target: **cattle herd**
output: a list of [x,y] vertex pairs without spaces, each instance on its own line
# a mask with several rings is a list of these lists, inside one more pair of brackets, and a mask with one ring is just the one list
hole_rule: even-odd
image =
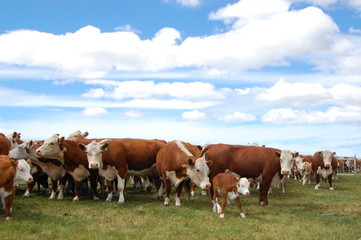
[[[106,201],[112,201],[115,196],[120,204],[125,202],[124,191],[127,179],[131,178],[140,179],[143,186],[148,187],[154,184],[156,188],[155,199],[163,199],[163,189],[165,189],[164,205],[168,206],[170,201],[171,186],[175,187],[176,192],[174,200],[176,206],[181,206],[180,197],[183,188],[188,188],[191,194],[196,186],[209,192],[213,205],[213,211],[219,213],[220,218],[224,218],[224,212],[228,199],[235,199],[240,211],[240,217],[245,217],[241,204],[239,195],[250,195],[249,189],[251,185],[258,185],[259,191],[259,205],[268,205],[268,195],[276,185],[284,184],[285,176],[292,175],[304,184],[310,181],[313,176],[316,182],[315,191],[320,188],[320,179],[328,180],[329,190],[333,190],[332,180],[340,166],[334,152],[327,150],[317,152],[312,156],[286,150],[282,150],[253,144],[247,145],[210,144],[203,147],[180,141],[171,141],[122,138],[109,138],[89,139],[87,132],[76,131],[65,138],[55,134],[46,140],[28,141],[22,141],[20,134],[15,132],[6,136],[0,133],[0,194],[1,206],[5,211],[5,216],[8,221],[11,217],[12,203],[15,195],[16,187],[20,184],[28,184],[24,196],[30,196],[35,183],[41,184],[47,187],[49,177],[51,181],[51,191],[49,199],[64,199],[64,187],[67,183],[74,187],[74,196],[73,201],[79,201],[84,181],[89,180],[95,201],[100,199],[100,192],[107,191]],[[358,159],[355,169],[359,168],[361,164]],[[218,197],[223,199],[219,206]]]

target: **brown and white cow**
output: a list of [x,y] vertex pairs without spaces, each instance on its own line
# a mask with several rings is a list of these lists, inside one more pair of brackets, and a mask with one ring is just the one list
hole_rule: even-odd
[[[88,168],[88,162],[86,154],[78,148],[78,142],[70,140],[67,140],[63,137],[59,138],[59,134],[54,134],[53,136],[46,140],[44,142],[40,147],[36,149],[36,154],[43,158],[57,159],[63,164],[66,171],[72,175],[76,187],[75,196],[72,201],[78,201],[80,196],[82,187],[81,182],[89,177],[91,186],[94,196],[94,200],[99,200],[99,195],[97,189],[97,182],[98,172]],[[83,139],[78,141],[89,141],[90,140]]]
[[201,151],[199,147],[180,141],[173,141],[166,144],[158,153],[156,162],[158,171],[163,180],[166,191],[166,197],[164,203],[165,207],[169,205],[171,188],[171,185],[176,186],[175,206],[180,206],[180,194],[185,181],[188,178],[195,184],[202,189],[209,189],[211,185],[208,175],[209,175],[209,165],[211,165],[211,161],[206,161],[204,157],[201,157]]
[[4,134],[0,133],[0,154],[3,155],[7,155],[9,153],[11,146],[11,142],[9,140]]
[[328,179],[329,187],[330,190],[334,190],[333,186],[332,185],[332,176],[334,171],[337,171],[338,165],[336,157],[335,158],[336,153],[328,150],[323,150],[325,151],[320,151],[315,153],[313,157],[308,160],[306,158],[306,161],[308,161],[312,163],[312,170],[316,175],[316,183],[315,190],[317,190],[321,187],[320,182],[320,178]]
[[89,134],[88,132],[83,132],[83,133],[79,130],[78,130],[74,132],[69,135],[66,139],[67,140],[74,140],[74,141],[86,138]]
[[8,134],[7,137],[10,142],[11,145],[10,148],[9,152],[10,151],[15,148],[20,144],[23,142],[20,138],[21,138],[21,133],[13,132],[12,134]]
[[[227,204],[227,199],[233,200],[235,199],[238,207],[240,210],[240,218],[245,218],[246,217],[243,211],[240,199],[240,195],[250,195],[250,183],[253,182],[253,178],[248,179],[246,178],[241,178],[237,177],[232,174],[228,173],[220,173],[213,178],[212,182],[213,192],[214,192],[213,199],[213,205],[214,203],[213,210],[214,212],[218,212],[220,214],[220,218],[224,218],[224,211]],[[220,206],[218,202],[218,197],[221,196],[222,200],[222,205]]]
[[21,184],[25,184],[33,181],[32,177],[30,174],[30,165],[24,160],[15,161],[10,159],[8,155],[0,155],[0,202],[1,206],[5,211],[6,220],[11,220],[12,205],[15,194],[15,185]]
[[152,175],[156,173],[156,159],[158,151],[167,143],[162,140],[154,140],[136,139],[124,138],[122,139],[114,139],[92,140],[89,144],[83,141],[77,145],[82,151],[86,152],[90,170],[91,169],[99,169],[99,174],[107,179],[108,189],[108,195],[106,201],[111,201],[113,197],[113,180],[118,179],[118,184],[119,198],[118,203],[124,203],[124,196],[125,180],[127,175],[146,176]]
[[212,161],[212,165],[210,167],[210,178],[213,179],[217,174],[225,172],[228,169],[242,177],[251,178],[256,178],[262,175],[262,182],[260,185],[260,194],[259,201],[261,206],[268,205],[268,191],[273,178],[276,174],[280,173],[286,175],[291,172],[292,164],[292,159],[296,157],[299,153],[294,153],[288,150],[281,150],[273,148],[253,146],[218,144],[212,144],[207,146],[206,146],[202,153],[206,155],[206,158]]
[[[63,165],[60,160],[48,158],[43,158],[39,157],[36,153],[36,149],[40,147],[43,143],[43,141],[34,141],[30,140],[21,144],[16,148],[9,152],[9,156],[14,159],[30,159],[35,166],[40,167],[43,172],[49,176],[52,182],[52,190],[51,194],[49,198],[51,200],[55,199],[59,181],[59,193],[57,199],[62,200],[64,196],[64,186],[69,177]],[[33,186],[33,183],[28,184],[24,197],[28,197],[31,196]],[[34,173],[41,176],[40,169],[36,168],[38,172]],[[37,180],[36,176],[34,176],[34,180]]]

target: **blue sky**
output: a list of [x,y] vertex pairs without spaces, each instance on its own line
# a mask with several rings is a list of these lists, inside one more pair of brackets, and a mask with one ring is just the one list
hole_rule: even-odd
[[246,144],[255,142],[273,147],[298,151],[302,154],[312,154],[317,151],[328,149],[342,156],[361,156],[361,0],[242,0],[238,1],[212,0],[2,0],[0,8],[0,131],[6,134],[16,131],[21,132],[23,139],[45,139],[56,133],[66,136],[75,130],[88,131],[91,137],[127,137],[172,140],[176,139],[202,145],[208,143]]

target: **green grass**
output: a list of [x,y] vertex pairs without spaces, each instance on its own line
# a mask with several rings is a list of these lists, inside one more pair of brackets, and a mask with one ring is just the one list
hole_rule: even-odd
[[150,193],[145,193],[128,188],[126,192],[126,203],[122,205],[112,202],[104,202],[105,195],[101,201],[92,201],[90,195],[83,194],[79,202],[71,202],[72,196],[68,195],[63,201],[54,200],[50,202],[44,192],[29,198],[22,198],[23,188],[19,189],[13,205],[13,217],[11,221],[6,221],[2,211],[0,221],[0,240],[47,239],[67,239],[71,240],[100,239],[258,239],[354,239],[361,239],[361,172],[353,176],[340,176],[339,181],[334,183],[335,191],[329,191],[324,182],[322,188],[316,192],[313,184],[304,186],[292,179],[288,179],[287,194],[281,194],[279,189],[274,189],[272,194],[269,198],[270,205],[265,207],[258,206],[258,192],[255,188],[251,190],[251,196],[246,197],[242,196],[241,199],[247,218],[241,219],[235,203],[226,207],[225,214],[225,219],[219,219],[218,214],[212,212],[212,206],[207,197],[201,197],[199,189],[196,193],[196,199],[192,202],[187,199],[187,194],[183,193],[181,200],[183,207],[177,208],[172,205],[164,208],[163,203],[152,199],[154,190]]

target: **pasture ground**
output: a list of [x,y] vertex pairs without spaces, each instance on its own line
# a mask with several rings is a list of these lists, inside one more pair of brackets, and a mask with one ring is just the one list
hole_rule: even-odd
[[126,204],[120,205],[115,202],[104,202],[105,195],[101,201],[91,201],[91,196],[83,193],[80,202],[71,202],[72,196],[67,195],[63,201],[53,200],[48,200],[45,191],[30,198],[21,197],[25,188],[19,188],[13,206],[13,217],[11,221],[5,221],[4,213],[1,211],[0,226],[0,240],[23,240],[28,239],[51,240],[60,239],[64,240],[113,239],[228,239],[266,240],[271,239],[361,239],[361,172],[352,176],[339,176],[339,181],[334,183],[335,191],[329,191],[326,184],[322,182],[322,189],[314,191],[314,183],[304,186],[292,179],[287,180],[287,194],[280,193],[280,189],[274,189],[272,194],[269,198],[270,205],[265,207],[258,206],[258,190],[252,188],[250,197],[241,196],[241,199],[247,218],[241,220],[237,207],[234,202],[226,208],[225,219],[219,219],[219,215],[212,212],[212,205],[207,197],[202,197],[198,189],[194,201],[189,201],[186,192],[181,196],[182,206],[177,208],[172,205],[164,208],[163,203],[152,199],[155,189],[150,193],[126,188]]

